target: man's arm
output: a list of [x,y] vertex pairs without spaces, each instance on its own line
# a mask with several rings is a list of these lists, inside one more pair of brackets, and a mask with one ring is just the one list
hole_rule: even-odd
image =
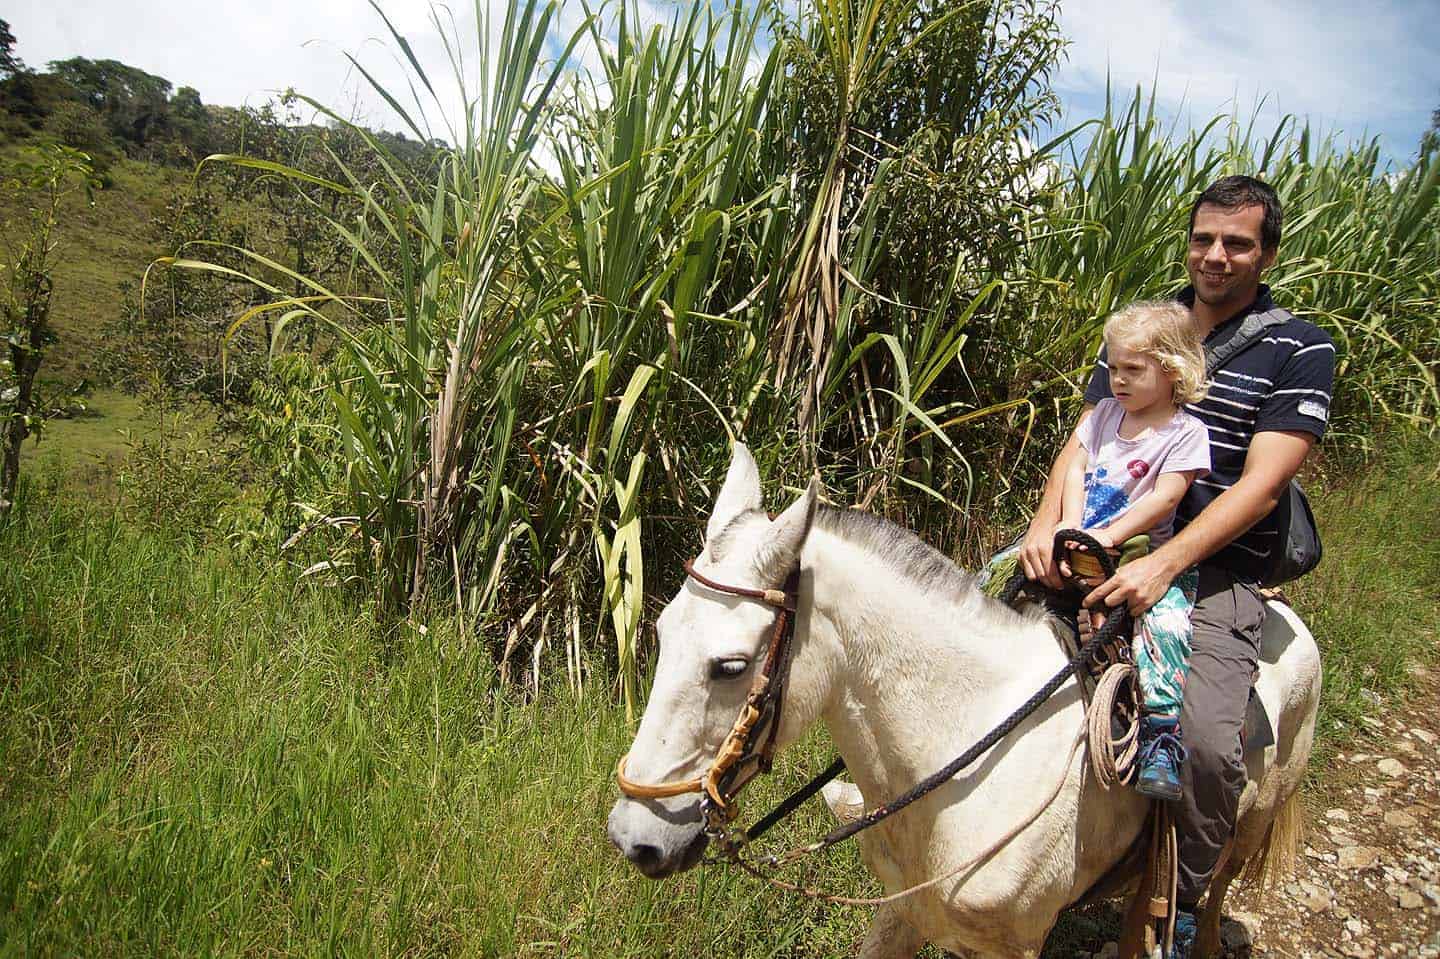
[[1061,513],[1055,527],[1078,528],[1083,520],[1086,495],[1084,484],[1084,478],[1089,457],[1083,448],[1078,451],[1078,455],[1072,456],[1064,476]]
[[1218,552],[1269,513],[1298,471],[1316,438],[1312,434],[1300,431],[1266,431],[1255,434],[1249,446],[1244,469],[1238,482],[1211,502],[1203,511],[1170,541],[1154,553],[1121,567],[1117,574],[1091,592],[1084,600],[1085,606],[1127,604],[1133,615],[1140,616],[1162,597],[1177,574]]
[[1092,413],[1095,405],[1087,403],[1083,408],[1074,431],[1054,461],[1046,482],[1040,503],[1023,538],[1019,556],[1020,567],[1029,580],[1037,580],[1054,589],[1061,589],[1063,585],[1053,559],[1053,535],[1062,513],[1065,479],[1074,459],[1086,455],[1078,440],[1078,430]]

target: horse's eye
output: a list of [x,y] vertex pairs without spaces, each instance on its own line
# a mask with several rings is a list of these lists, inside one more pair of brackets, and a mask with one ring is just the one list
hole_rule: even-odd
[[741,657],[730,657],[712,660],[710,668],[710,678],[718,680],[739,678],[748,670],[750,664],[748,659]]

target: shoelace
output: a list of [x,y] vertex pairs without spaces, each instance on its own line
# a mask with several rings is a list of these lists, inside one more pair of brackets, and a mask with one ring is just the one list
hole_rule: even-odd
[[1172,765],[1177,766],[1184,763],[1188,758],[1188,751],[1176,734],[1169,731],[1162,731],[1143,743],[1141,747],[1141,764],[1148,764],[1153,762],[1157,752],[1162,752],[1170,761]]
[[1193,913],[1181,909],[1177,914],[1174,931],[1174,947],[1171,951],[1168,959],[1188,959],[1192,951],[1198,932],[1197,920]]

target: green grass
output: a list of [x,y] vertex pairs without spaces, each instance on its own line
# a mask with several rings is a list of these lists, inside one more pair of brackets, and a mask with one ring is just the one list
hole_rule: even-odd
[[112,390],[98,390],[84,398],[85,410],[71,417],[54,419],[47,422],[38,443],[32,438],[22,447],[22,462],[28,468],[35,466],[64,469],[77,466],[97,466],[114,464],[127,450],[127,434],[146,431],[150,424],[139,397]]
[[[653,955],[661,942],[678,955],[704,951],[825,955],[854,938],[863,916],[781,905],[742,878],[705,871],[663,886],[637,880],[609,849],[602,827],[613,793],[609,772],[629,737],[622,712],[605,702],[550,699],[523,706],[494,692],[488,646],[457,644],[448,625],[390,630],[281,569],[267,574],[238,563],[227,552],[148,532],[89,508],[32,509],[2,536],[7,561],[0,575],[0,645],[5,677],[0,693],[0,931],[4,951],[25,954],[402,953]],[[856,861],[843,856],[829,870],[831,883],[853,888]]]
[[1433,545],[1440,539],[1440,515],[1430,498],[1440,476],[1440,449],[1433,440],[1406,440],[1391,435],[1376,442],[1387,452],[1369,462],[1347,467],[1344,482],[1314,503],[1326,553],[1318,570],[1285,590],[1324,649],[1325,679],[1317,754],[1311,766],[1318,770],[1339,743],[1365,731],[1358,720],[1373,711],[1375,698],[1401,696],[1415,683],[1409,664],[1434,661],[1440,651],[1440,558]]
[[111,498],[117,483],[135,479],[135,472],[154,469],[154,458],[142,461],[131,457],[137,445],[143,443],[161,446],[176,455],[208,450],[215,441],[214,417],[208,408],[198,405],[158,406],[137,396],[113,389],[99,389],[84,397],[84,410],[70,417],[48,420],[38,443],[32,437],[21,447],[21,474],[34,474],[73,491],[82,490],[90,495]]
[[[136,525],[125,510],[60,499],[40,505],[33,485],[15,520],[0,537],[0,913],[0,953],[30,955],[350,954],[822,956],[852,951],[868,920],[866,910],[825,907],[773,893],[742,876],[706,869],[658,885],[638,878],[622,863],[603,837],[604,817],[614,797],[610,770],[631,736],[621,709],[601,695],[578,701],[558,693],[524,704],[496,689],[488,645],[460,639],[444,618],[389,627],[273,560],[244,559],[219,544]],[[1293,593],[1326,650],[1325,750],[1353,734],[1368,689],[1385,696],[1405,695],[1407,660],[1435,655],[1440,563],[1428,545],[1439,531],[1434,510],[1414,508],[1415,489],[1434,489],[1437,446],[1425,441],[1393,452],[1317,503],[1329,552],[1323,567]],[[746,801],[749,818],[823,762],[828,747],[817,735]],[[817,866],[816,884],[849,893],[874,891],[849,849]],[[820,832],[827,819],[817,802],[776,842]]]

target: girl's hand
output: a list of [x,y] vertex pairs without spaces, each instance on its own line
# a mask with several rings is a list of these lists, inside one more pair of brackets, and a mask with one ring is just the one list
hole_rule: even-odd
[[[1068,562],[1068,551],[1074,544],[1067,541],[1064,549],[1054,557],[1060,576],[1067,580],[1073,577],[1074,573]],[[1062,530],[1071,529],[1077,529],[1079,526],[1078,522],[1072,519],[1062,518],[1051,533],[1052,544],[1055,536]]]
[[1117,548],[1112,532],[1107,528],[1092,529],[1088,531],[1092,537],[1105,549],[1110,550]]

